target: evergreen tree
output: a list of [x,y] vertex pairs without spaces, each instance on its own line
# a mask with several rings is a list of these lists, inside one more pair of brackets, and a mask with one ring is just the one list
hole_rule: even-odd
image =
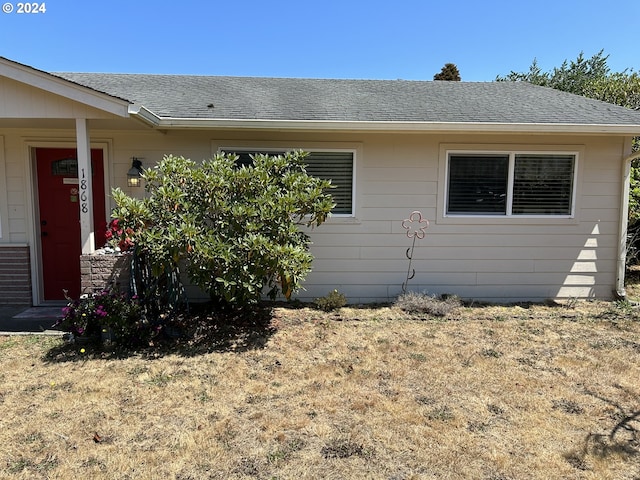
[[442,68],[441,72],[434,75],[434,80],[449,81],[461,81],[460,73],[456,65],[452,63],[446,63]]

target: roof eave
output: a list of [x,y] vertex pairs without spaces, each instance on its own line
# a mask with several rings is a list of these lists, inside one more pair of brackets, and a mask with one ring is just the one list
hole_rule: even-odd
[[225,129],[309,131],[343,131],[402,132],[466,132],[489,133],[534,133],[543,134],[547,133],[582,134],[610,134],[635,136],[640,135],[640,125],[612,124],[529,123],[455,122],[402,122],[380,121],[336,121],[240,119],[214,119],[159,117],[143,107],[137,106],[128,110],[130,114],[155,127],[165,129]]
[[129,102],[75,83],[49,73],[0,57],[0,76],[2,76],[69,99],[121,117],[128,117],[128,108]]

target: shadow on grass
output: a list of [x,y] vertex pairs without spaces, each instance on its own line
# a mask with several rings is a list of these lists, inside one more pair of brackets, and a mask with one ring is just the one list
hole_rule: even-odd
[[129,344],[114,343],[107,346],[98,339],[85,343],[65,343],[51,348],[44,356],[44,361],[53,363],[68,362],[85,362],[94,359],[122,359],[135,356],[153,360],[169,355],[177,355],[191,357],[213,352],[240,352],[264,348],[277,329],[273,318],[271,306],[262,306],[247,310],[221,310],[213,308],[209,304],[193,306],[189,313],[180,314],[155,331],[151,338],[144,340],[138,340]]
[[[588,470],[587,458],[591,456],[606,458],[615,456],[630,460],[640,456],[640,410],[634,411],[627,409],[615,401],[587,389],[586,393],[606,403],[616,410],[612,417],[615,423],[607,433],[589,433],[586,437],[582,449],[564,456],[571,465],[580,470]],[[628,394],[633,393],[621,386],[617,386]]]

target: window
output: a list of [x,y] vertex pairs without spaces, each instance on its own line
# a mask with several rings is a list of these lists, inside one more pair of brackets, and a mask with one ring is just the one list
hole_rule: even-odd
[[66,158],[59,160],[53,161],[51,164],[51,170],[52,176],[78,177],[78,164],[77,159],[73,158]]
[[559,216],[571,216],[573,212],[573,200],[576,154],[556,153],[529,153],[511,152],[489,153],[464,153],[448,153],[448,172],[446,213],[450,215]]
[[[306,158],[307,168],[307,173],[316,177],[323,179],[331,180],[333,187],[330,192],[336,205],[332,211],[333,214],[344,215],[353,215],[353,175],[354,151],[311,151]],[[249,150],[227,149],[223,148],[222,150],[228,153],[234,153],[239,156],[238,165],[249,165],[251,161],[250,155],[261,153],[272,155],[284,154],[284,150],[277,151],[273,150]]]
[[448,213],[467,214],[504,214],[506,202],[509,157],[504,155],[465,155],[452,155],[449,160],[449,194]]

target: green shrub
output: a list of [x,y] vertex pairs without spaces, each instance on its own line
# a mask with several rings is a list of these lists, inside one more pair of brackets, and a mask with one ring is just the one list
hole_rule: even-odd
[[341,293],[336,289],[325,296],[314,299],[314,304],[317,309],[327,312],[335,310],[344,306],[347,304],[347,299],[345,295]]
[[68,303],[62,310],[63,315],[54,326],[77,337],[88,337],[99,336],[103,330],[108,330],[122,342],[129,342],[136,340],[149,333],[145,321],[140,303],[136,297],[130,298],[124,294],[106,289],[100,292],[82,295],[79,299],[67,299]]
[[408,292],[398,297],[395,305],[404,311],[414,314],[424,314],[442,317],[448,315],[461,305],[459,297],[452,295],[435,296],[424,293]]
[[147,197],[143,199],[131,198],[116,188],[112,193],[117,206],[112,216],[120,219],[120,225],[132,233],[131,238],[139,255],[145,258],[152,277],[177,279],[178,265],[184,264],[190,281],[209,294],[213,299],[240,306],[255,303],[265,294],[274,299],[280,294],[289,299],[311,269],[312,257],[309,251],[310,238],[298,227],[303,224],[310,227],[318,226],[324,222],[334,205],[329,190],[331,183],[306,174],[303,151],[278,156],[259,155],[253,156],[253,164],[238,166],[236,155],[220,154],[199,164],[183,157],[167,156],[155,167],[145,171]]

